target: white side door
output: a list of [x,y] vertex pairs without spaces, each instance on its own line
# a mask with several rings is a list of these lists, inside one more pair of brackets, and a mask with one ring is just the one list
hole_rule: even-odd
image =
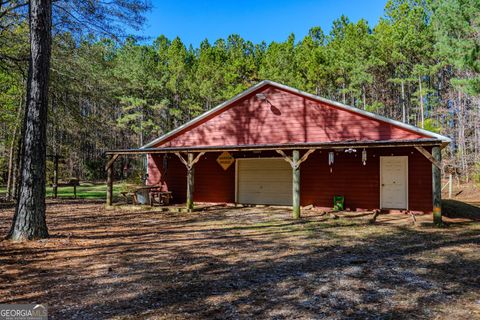
[[408,209],[408,156],[389,156],[385,157],[380,157],[380,204],[382,209]]

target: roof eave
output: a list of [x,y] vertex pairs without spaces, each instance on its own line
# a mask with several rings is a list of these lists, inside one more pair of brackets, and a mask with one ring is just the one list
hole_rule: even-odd
[[443,141],[436,139],[419,139],[401,140],[390,140],[376,141],[372,140],[362,141],[342,141],[334,142],[312,143],[295,143],[273,144],[241,145],[213,146],[170,147],[150,148],[129,149],[121,150],[112,150],[106,151],[106,154],[145,154],[164,153],[187,152],[210,152],[233,151],[253,151],[257,150],[262,151],[276,150],[280,149],[284,150],[303,149],[327,149],[350,148],[348,147],[357,148],[392,147],[428,146],[441,146]]

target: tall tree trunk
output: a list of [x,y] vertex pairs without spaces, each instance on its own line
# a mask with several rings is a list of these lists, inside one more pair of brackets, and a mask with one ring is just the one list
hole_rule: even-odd
[[48,104],[48,87],[51,45],[51,15],[52,5],[51,0],[29,0],[30,51],[29,74],[27,89],[27,100],[24,124],[25,129],[20,172],[20,190],[12,225],[8,238],[16,241],[49,237],[45,215],[46,151],[46,135]]
[[363,85],[362,90],[362,94],[363,106],[363,110],[366,110],[366,92],[365,85]]
[[401,83],[401,90],[402,108],[402,122],[405,123],[406,123],[406,113],[405,98],[405,94],[404,81],[402,78]]
[[14,131],[12,137],[12,139],[9,150],[9,160],[8,164],[7,183],[7,201],[10,201],[12,198],[14,193],[13,192],[14,174],[15,147],[17,140],[17,136],[23,108],[23,93],[21,96],[16,118],[15,123]]
[[424,128],[424,105],[423,98],[422,87],[422,83],[421,76],[419,76],[419,87],[420,105],[420,112],[421,128]]
[[476,124],[475,129],[475,159],[476,163],[479,159],[480,149],[480,97],[477,97],[476,100],[477,109],[476,116],[476,120],[473,122]]
[[[408,82],[407,82],[405,103],[406,109],[406,123],[409,124],[410,124],[410,117],[412,110],[412,100],[411,102],[412,96],[412,87],[410,83]],[[405,84],[404,85],[405,87]]]
[[[18,199],[19,181],[19,171],[21,159],[21,155],[23,142],[24,131],[24,124],[23,126],[22,124],[19,138],[17,140],[16,150],[15,154],[13,167],[12,192],[13,197],[16,201]],[[24,116],[21,121],[24,122],[23,120]],[[22,111],[25,112],[25,110]]]
[[468,179],[467,164],[466,157],[467,149],[466,151],[465,132],[465,113],[464,102],[462,98],[462,94],[460,90],[458,90],[458,106],[457,110],[458,130],[458,136],[459,154],[462,171],[462,174],[468,183]]

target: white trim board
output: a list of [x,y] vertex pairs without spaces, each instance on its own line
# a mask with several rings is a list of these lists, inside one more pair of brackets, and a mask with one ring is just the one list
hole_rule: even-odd
[[157,138],[143,146],[140,149],[150,148],[185,129],[192,126],[211,115],[227,107],[251,93],[263,87],[268,85],[306,97],[316,101],[332,105],[341,109],[383,122],[417,133],[440,140],[445,143],[450,143],[452,140],[448,137],[395,120],[376,114],[363,110],[321,97],[272,81],[268,80],[263,80],[239,94],[224,102],[173,130]]

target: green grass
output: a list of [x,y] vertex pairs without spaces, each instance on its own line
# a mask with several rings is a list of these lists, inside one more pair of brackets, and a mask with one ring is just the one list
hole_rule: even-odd
[[[81,185],[77,187],[77,198],[82,199],[106,199],[106,184],[102,183],[81,183]],[[74,187],[58,187],[58,198],[74,198]],[[120,192],[124,191],[127,184],[123,182],[114,184],[113,191],[114,198],[120,196]],[[51,198],[53,195],[53,189],[51,186],[47,186],[46,191],[47,198]],[[6,193],[6,188],[2,186],[0,189],[0,194],[3,195]]]

